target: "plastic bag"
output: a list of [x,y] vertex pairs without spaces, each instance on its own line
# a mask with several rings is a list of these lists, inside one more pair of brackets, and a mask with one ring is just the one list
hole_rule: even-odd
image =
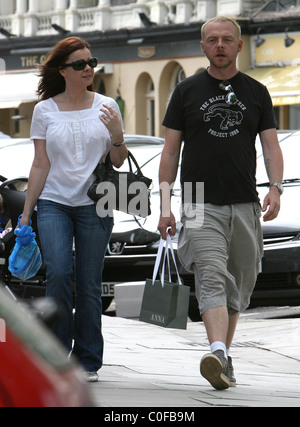
[[40,251],[35,239],[36,234],[33,231],[31,225],[27,226],[27,225],[20,226],[20,221],[21,215],[18,221],[19,228],[15,229],[14,233],[17,237],[16,238],[16,243],[12,252],[9,258],[9,264],[8,268],[11,273],[18,278],[22,280],[26,280],[34,276],[35,276],[42,264],[42,259]]

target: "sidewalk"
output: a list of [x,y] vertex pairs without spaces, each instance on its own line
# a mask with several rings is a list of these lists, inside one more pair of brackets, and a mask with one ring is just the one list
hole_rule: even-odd
[[186,330],[178,330],[166,329],[133,320],[115,317],[103,316],[103,328],[105,344],[104,366],[99,372],[100,381],[90,385],[96,405],[107,408],[128,407],[160,407],[171,408],[206,407],[300,407],[300,319],[257,319],[246,311],[239,323],[231,353],[233,360],[238,387],[222,391],[215,391],[199,372],[199,363],[203,355],[210,351],[203,324],[189,322]]

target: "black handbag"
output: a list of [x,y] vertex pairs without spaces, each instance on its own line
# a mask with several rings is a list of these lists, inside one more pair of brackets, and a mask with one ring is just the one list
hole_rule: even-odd
[[[93,173],[97,177],[88,190],[87,194],[96,204],[97,214],[101,217],[106,216],[113,210],[119,210],[126,213],[146,218],[151,214],[150,203],[150,186],[153,180],[144,176],[136,160],[130,151],[128,151],[128,157],[129,171],[125,172],[114,169],[110,157],[109,152],[104,163],[99,163]],[[132,163],[133,162],[136,168],[136,172],[133,172]]]

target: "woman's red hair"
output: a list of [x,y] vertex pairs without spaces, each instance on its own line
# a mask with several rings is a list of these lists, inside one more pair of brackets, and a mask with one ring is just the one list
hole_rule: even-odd
[[[41,78],[38,85],[37,93],[41,101],[57,95],[65,91],[65,80],[59,71],[59,67],[66,63],[69,55],[75,51],[86,48],[90,49],[90,45],[85,41],[77,37],[69,37],[57,43],[57,44],[49,54],[44,64],[40,66],[40,71],[39,75]],[[94,91],[94,84],[86,88],[91,91]]]

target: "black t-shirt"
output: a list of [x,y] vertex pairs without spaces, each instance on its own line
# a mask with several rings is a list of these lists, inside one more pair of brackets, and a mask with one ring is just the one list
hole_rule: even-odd
[[177,85],[172,95],[163,123],[165,127],[182,131],[184,142],[181,169],[181,186],[185,183],[193,183],[193,201],[196,202],[196,194],[195,183],[204,182],[204,202],[221,205],[259,201],[256,189],[256,156],[255,141],[258,133],[266,129],[277,128],[271,98],[265,86],[240,71],[229,81],[238,100],[235,105],[228,105],[225,100],[228,92],[218,87],[221,81],[214,78],[205,70],[186,79]]

